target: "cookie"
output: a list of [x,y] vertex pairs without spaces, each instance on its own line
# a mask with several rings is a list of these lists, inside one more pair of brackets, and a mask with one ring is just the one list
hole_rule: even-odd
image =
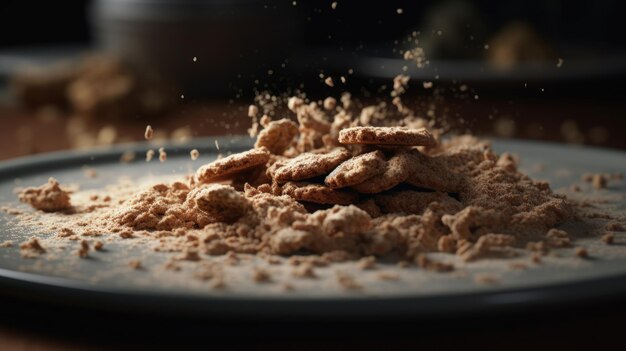
[[254,148],[259,148],[264,147],[268,149],[271,154],[280,155],[290,146],[294,139],[298,134],[298,125],[289,119],[281,119],[281,120],[269,122],[269,123],[259,134]]
[[436,141],[429,131],[425,128],[415,129],[404,127],[353,127],[344,129],[339,132],[339,142],[343,144],[361,144],[407,146],[432,146],[436,145]]
[[350,191],[332,189],[321,184],[302,182],[288,182],[282,186],[282,194],[287,195],[298,201],[306,201],[320,204],[339,205],[349,205],[357,202],[358,198],[358,194]]
[[392,213],[421,214],[426,210],[431,203],[437,202],[447,208],[456,208],[461,209],[462,205],[455,199],[442,192],[421,192],[410,190],[405,190],[394,192],[374,195],[374,200],[383,213]]
[[384,154],[379,150],[371,152],[365,153],[349,159],[341,164],[330,173],[325,179],[325,184],[330,187],[335,189],[347,187],[361,183],[370,178],[384,172],[386,168],[386,162]]
[[392,156],[387,162],[386,168],[384,172],[356,185],[352,186],[352,189],[356,190],[357,192],[369,194],[379,193],[390,189],[405,181],[414,171],[415,166],[413,155],[409,152],[405,151],[401,151]]
[[414,169],[412,173],[405,182],[409,184],[417,187],[446,192],[459,192],[462,176],[456,172],[452,171],[451,162],[445,155],[431,157],[415,151],[413,154],[415,160],[414,165]]
[[336,148],[327,153],[305,153],[298,156],[285,162],[282,167],[277,167],[273,172],[274,179],[278,182],[297,181],[311,178],[327,174],[351,156],[350,152],[343,148]]
[[258,149],[254,149],[228,156],[202,166],[198,169],[195,176],[198,183],[208,183],[225,179],[240,172],[251,169],[255,167],[266,163],[270,158],[270,154],[267,149],[263,148]]

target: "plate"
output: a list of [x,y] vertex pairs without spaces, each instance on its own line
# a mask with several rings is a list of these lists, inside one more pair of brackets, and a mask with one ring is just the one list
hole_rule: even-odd
[[[46,260],[21,258],[18,247],[0,248],[0,291],[9,295],[56,304],[67,304],[111,310],[142,311],[188,315],[277,317],[284,316],[333,316],[337,317],[374,316],[424,316],[522,309],[597,299],[626,293],[626,247],[618,244],[626,241],[626,233],[617,233],[617,245],[606,246],[597,239],[582,239],[577,243],[588,248],[594,259],[582,260],[571,255],[571,248],[562,252],[571,259],[554,260],[523,270],[514,270],[490,260],[479,261],[462,270],[463,274],[440,274],[413,268],[400,270],[392,263],[381,262],[378,269],[363,273],[363,278],[388,269],[399,274],[400,280],[383,283],[373,283],[358,291],[346,290],[326,282],[336,268],[319,269],[320,279],[299,283],[294,291],[287,292],[281,289],[281,284],[257,284],[246,278],[234,288],[214,289],[185,275],[159,270],[136,271],[125,269],[128,251],[112,243],[109,250],[95,253],[93,258],[86,260],[78,258],[74,251]],[[46,154],[4,162],[0,167],[0,203],[30,210],[16,200],[15,188],[42,184],[52,175],[63,184],[77,184],[81,190],[98,189],[117,182],[121,176],[135,181],[184,175],[216,157],[218,153],[236,152],[248,149],[252,142],[248,137],[218,138],[219,150],[215,147],[215,139],[197,139],[183,145],[167,145],[168,161],[146,163],[143,159],[146,150],[155,146],[145,143],[121,145],[106,149]],[[493,144],[497,152],[513,152],[522,158],[521,170],[535,178],[549,180],[553,189],[566,188],[575,183],[580,183],[581,174],[589,172],[626,172],[626,154],[609,150],[546,143],[505,140],[495,140]],[[14,224],[10,215],[3,212],[0,216],[0,241],[9,240],[19,244],[33,235],[53,235]],[[624,198],[626,189],[618,182],[597,193],[613,200],[613,206],[626,211]],[[134,247],[151,267],[164,260],[164,255],[146,247]],[[499,278],[497,284],[477,284],[473,278],[478,274],[496,274]],[[129,150],[138,155],[133,163],[120,163],[120,156]],[[203,156],[195,162],[189,159],[189,149],[198,148]],[[95,170],[98,177],[87,178],[83,168],[87,166]],[[347,264],[338,268],[348,270],[353,269]]]

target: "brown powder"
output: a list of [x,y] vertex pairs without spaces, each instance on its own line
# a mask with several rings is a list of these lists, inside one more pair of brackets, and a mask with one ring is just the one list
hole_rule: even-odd
[[19,193],[19,200],[29,204],[34,208],[46,212],[54,212],[66,210],[71,208],[70,198],[69,193],[61,188],[57,180],[50,177],[47,183],[39,187],[22,189]]

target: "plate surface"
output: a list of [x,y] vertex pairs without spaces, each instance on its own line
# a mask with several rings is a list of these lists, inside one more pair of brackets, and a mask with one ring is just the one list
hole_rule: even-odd
[[[550,260],[525,270],[511,270],[508,264],[486,260],[473,263],[463,269],[463,274],[438,274],[413,268],[400,270],[393,264],[381,263],[377,270],[362,273],[364,278],[386,269],[396,272],[400,277],[398,281],[366,284],[362,291],[345,291],[328,282],[333,273],[331,268],[319,270],[320,279],[301,282],[292,293],[283,291],[280,284],[256,284],[243,272],[236,288],[213,289],[187,275],[158,270],[134,271],[127,269],[128,253],[142,254],[148,266],[156,266],[165,261],[166,255],[154,252],[150,247],[121,248],[112,243],[107,252],[95,253],[93,259],[81,260],[68,247],[68,254],[44,260],[21,258],[18,247],[0,248],[0,292],[56,303],[80,304],[102,308],[193,314],[276,316],[300,315],[325,316],[396,316],[433,315],[519,308],[592,299],[626,292],[626,245],[626,233],[617,233],[618,245],[606,246],[597,239],[582,239],[577,243],[588,248],[594,259],[582,260],[577,258]],[[40,185],[52,175],[63,184],[78,184],[81,190],[98,189],[117,182],[121,176],[136,180],[184,175],[216,157],[218,152],[235,152],[248,149],[252,142],[246,138],[219,139],[220,151],[215,149],[214,139],[198,139],[182,146],[168,146],[168,161],[162,164],[157,162],[145,163],[142,158],[149,144],[132,144],[101,150],[47,154],[6,162],[0,165],[0,201],[2,205],[19,206],[14,191],[16,187]],[[553,189],[566,188],[575,183],[580,183],[581,174],[591,172],[626,172],[626,154],[614,151],[544,143],[496,140],[493,148],[498,152],[513,152],[522,158],[521,170],[534,178],[549,180]],[[0,216],[0,242],[8,239],[18,244],[33,235],[53,235],[13,224],[11,215],[2,212]],[[598,193],[612,199],[613,205],[626,210],[625,196],[626,190],[619,182]],[[498,276],[498,284],[477,284],[473,278],[477,274],[493,274]],[[136,152],[137,160],[130,163],[119,163],[120,154],[129,150]],[[194,148],[201,150],[202,157],[194,162],[189,159],[189,150]],[[84,177],[84,166],[94,168],[99,176],[93,178]],[[565,250],[564,258],[573,256]],[[347,264],[340,269],[353,269]]]

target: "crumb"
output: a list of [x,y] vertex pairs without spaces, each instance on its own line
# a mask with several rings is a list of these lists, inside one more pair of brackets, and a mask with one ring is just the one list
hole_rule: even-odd
[[364,270],[368,270],[375,269],[376,267],[376,258],[373,256],[368,256],[360,259],[357,264],[360,269]]
[[336,274],[336,278],[341,287],[348,290],[357,290],[362,289],[362,285],[359,284],[354,277],[346,273],[337,270]]
[[29,204],[34,208],[46,212],[56,212],[65,210],[71,208],[69,192],[63,190],[57,180],[53,178],[49,178],[48,182],[40,187],[30,188],[26,188],[19,192],[19,200]]
[[426,270],[434,272],[450,272],[454,270],[454,265],[433,260],[429,258],[424,254],[419,254],[416,258],[416,262],[419,267]]
[[250,105],[248,108],[248,117],[254,118],[255,117],[258,115],[259,111],[258,107],[255,105]]
[[512,269],[517,270],[524,270],[528,268],[528,266],[524,263],[518,262],[514,262],[510,264],[509,263],[509,267]]
[[317,276],[315,273],[313,265],[309,263],[304,263],[297,266],[292,270],[291,275],[295,277],[302,278],[316,278]]
[[13,247],[13,241],[9,240],[6,240],[0,243],[0,248],[6,248]]
[[152,125],[147,125],[144,133],[144,137],[147,141],[148,140],[152,139],[154,131],[153,130],[151,126]]
[[93,168],[89,167],[85,167],[84,169],[84,173],[85,177],[90,178],[96,178],[97,176],[97,171]]
[[190,155],[191,159],[195,161],[196,160],[197,160],[200,155],[199,151],[196,149],[194,149],[190,151]]
[[120,157],[120,162],[124,163],[128,163],[132,162],[135,158],[135,153],[132,151],[125,151]]
[[271,275],[269,271],[260,267],[254,267],[253,271],[252,272],[252,278],[255,282],[260,283],[270,282],[271,280]]
[[388,281],[394,281],[399,280],[399,276],[395,273],[391,272],[379,272],[376,276],[379,280]]
[[23,257],[32,258],[30,257],[35,257],[41,254],[46,253],[46,249],[41,245],[39,239],[36,237],[31,237],[29,240],[21,244],[20,245],[20,249]]
[[146,162],[150,162],[153,158],[155,154],[155,151],[151,149],[148,149],[146,153],[146,159],[145,157]]
[[139,270],[143,268],[140,260],[132,260],[128,262],[128,266],[133,269],[135,270]]
[[614,244],[615,239],[615,235],[612,233],[606,233],[601,237],[601,241],[605,244],[607,245],[611,245]]
[[594,174],[591,182],[594,188],[599,189],[603,189],[607,187],[608,180],[607,179],[604,175],[600,174]]
[[167,154],[164,148],[162,147],[158,149],[159,153],[159,161],[163,163],[164,162],[165,162],[167,158]]
[[580,258],[588,258],[589,256],[587,249],[582,247],[577,247],[574,252],[575,256],[579,257]]
[[81,239],[79,251],[78,249],[77,254],[80,258],[87,258],[90,249],[89,244],[87,240],[82,240]]
[[102,241],[98,240],[94,242],[94,249],[98,251],[102,251],[104,247],[104,243]]
[[498,284],[500,279],[496,276],[491,275],[487,274],[476,274],[474,277],[474,281],[478,284],[482,284],[489,285]]
[[611,231],[615,231],[620,232],[624,231],[624,226],[620,223],[616,221],[610,221],[610,222],[606,224],[606,230]]
[[335,1],[331,3],[331,7],[334,11],[337,7],[337,2]]
[[282,286],[282,289],[285,291],[291,291],[295,290],[295,288],[292,284],[288,283],[284,283]]
[[332,77],[327,77],[324,81],[326,85],[330,87],[334,87],[334,83]]

